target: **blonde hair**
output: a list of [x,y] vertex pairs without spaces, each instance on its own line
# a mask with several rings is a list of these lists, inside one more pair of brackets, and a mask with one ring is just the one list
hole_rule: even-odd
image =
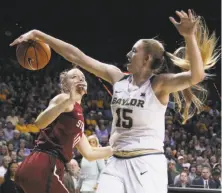
[[98,147],[100,146],[99,141],[97,137],[98,136],[92,135],[87,138],[88,140],[89,141],[93,139],[96,140],[97,144],[97,148]]
[[60,73],[60,84],[61,92],[66,93],[70,92],[69,91],[67,83],[67,75],[69,70],[64,70],[64,71]]
[[70,92],[69,91],[69,89],[67,83],[67,75],[70,70],[74,69],[78,69],[77,66],[78,65],[73,64],[72,63],[73,67],[72,69],[68,69],[67,71],[67,69],[60,73],[60,84],[61,92],[66,93]]
[[[178,72],[189,71],[191,68],[190,63],[186,50],[186,46],[178,48],[173,54],[165,51],[162,44],[156,40],[142,40],[144,44],[145,51],[149,51],[151,54],[155,53],[153,62],[152,67],[155,73],[163,72],[164,69],[167,72]],[[207,97],[207,91],[202,85],[198,84],[179,92],[173,93],[174,102],[178,105],[178,111],[181,112],[183,104],[185,105],[181,114],[183,119],[183,124],[196,113],[200,113],[203,109],[203,104]],[[216,49],[217,39],[215,33],[210,34],[207,26],[203,18],[201,18],[197,24],[196,37],[197,43],[201,53],[202,58],[204,65],[204,70],[207,70],[213,67],[219,59],[220,55],[219,50]],[[206,77],[205,78],[212,76],[212,75],[205,73]],[[193,105],[193,108],[190,107]]]

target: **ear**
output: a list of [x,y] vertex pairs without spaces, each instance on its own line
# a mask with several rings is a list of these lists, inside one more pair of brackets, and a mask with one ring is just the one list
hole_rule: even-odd
[[146,54],[144,58],[144,62],[147,63],[148,63],[152,60],[152,56],[150,54]]

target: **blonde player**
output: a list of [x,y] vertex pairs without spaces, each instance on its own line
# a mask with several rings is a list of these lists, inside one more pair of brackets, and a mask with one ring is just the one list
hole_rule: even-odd
[[127,78],[119,69],[114,66],[102,63],[86,55],[76,47],[36,30],[31,31],[21,36],[11,44],[14,45],[23,41],[40,39],[50,45],[51,48],[68,60],[76,64],[113,84],[114,91],[112,101],[113,122],[110,143],[115,151],[106,168],[101,176],[99,185],[97,191],[99,193],[146,193],[167,193],[167,166],[163,148],[165,119],[164,117],[169,99],[169,95],[173,93],[177,103],[181,106],[181,101],[184,101],[183,117],[185,122],[190,117],[189,110],[192,102],[198,112],[201,108],[202,104],[200,99],[196,97],[190,88],[196,88],[196,91],[204,92],[203,88],[195,86],[205,78],[204,70],[210,68],[216,63],[218,56],[215,51],[216,41],[215,34],[209,36],[207,28],[199,17],[195,17],[189,9],[188,14],[183,11],[175,11],[180,18],[180,23],[176,22],[171,16],[170,20],[185,40],[184,58],[179,58],[172,54],[166,51],[162,44],[158,41],[153,39],[143,39],[136,42],[132,49],[127,55],[129,62],[127,66],[128,70],[131,74]]

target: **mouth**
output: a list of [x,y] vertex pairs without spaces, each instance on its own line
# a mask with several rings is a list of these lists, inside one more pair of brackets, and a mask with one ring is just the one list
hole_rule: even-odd
[[79,82],[78,87],[83,87],[81,88],[87,87],[87,84],[85,83],[80,83]]
[[87,93],[87,84],[85,83],[82,83],[78,84],[77,88],[78,86],[78,92],[82,94]]

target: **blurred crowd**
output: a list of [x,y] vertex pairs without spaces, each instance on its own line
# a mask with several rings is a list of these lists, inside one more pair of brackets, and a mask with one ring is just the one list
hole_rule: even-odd
[[[0,163],[0,168],[1,188],[2,192],[9,192],[4,189],[10,187],[14,180],[14,174],[18,166],[30,153],[34,146],[34,142],[38,135],[39,129],[34,125],[34,121],[38,114],[47,107],[49,100],[60,92],[59,77],[59,72],[56,70],[48,72],[44,70],[33,72],[22,69],[17,69],[12,72],[10,68],[6,69],[0,61]],[[208,99],[202,113],[193,117],[184,125],[180,123],[181,118],[179,113],[176,112],[175,106],[170,105],[166,113],[165,152],[168,162],[168,176],[169,186],[182,187],[221,188],[221,105],[220,101],[213,101]],[[85,123],[85,133],[89,138],[90,144],[105,146],[109,144],[109,137],[111,129],[112,117],[110,109],[110,102],[111,98],[97,78],[85,72],[89,87],[88,94],[84,98],[82,105],[84,109]],[[71,181],[73,185],[67,182],[70,192],[78,192],[95,191],[99,174],[105,166],[105,160],[91,163],[82,158],[78,151],[74,148],[73,153],[73,159],[68,165],[64,179]],[[92,182],[88,185],[84,185],[84,180],[93,175],[88,173],[95,174]],[[17,186],[13,191],[22,192]],[[85,189],[81,187],[90,186],[91,188]]]

